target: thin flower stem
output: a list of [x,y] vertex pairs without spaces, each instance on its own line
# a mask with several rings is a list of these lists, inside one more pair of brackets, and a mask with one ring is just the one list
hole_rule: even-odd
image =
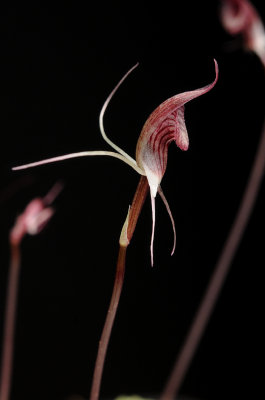
[[177,397],[181,385],[195,353],[217,300],[230,267],[245,230],[255,203],[265,170],[265,123],[263,129],[258,147],[249,178],[243,197],[233,224],[209,283],[208,287],[196,314],[190,329],[168,381],[160,398],[162,400],[171,400]]
[[117,263],[115,279],[113,291],[107,315],[99,344],[97,358],[95,366],[92,386],[91,391],[91,395],[90,399],[94,400],[98,399],[104,364],[109,341],[118,306],[124,280],[125,264],[126,253],[127,247],[121,246],[120,245]]
[[101,335],[94,372],[90,396],[90,400],[98,400],[100,389],[104,365],[105,360],[110,337],[118,306],[123,285],[124,279],[126,255],[127,247],[133,235],[136,225],[139,216],[148,191],[148,185],[146,177],[141,177],[135,193],[132,205],[129,212],[129,217],[127,229],[127,233],[128,243],[120,242],[114,285],[111,299],[103,330]]
[[129,243],[132,237],[140,214],[144,203],[148,192],[149,192],[149,185],[146,177],[145,176],[141,176],[134,196],[130,210],[129,217],[129,221],[127,231],[127,236],[129,241]]
[[8,400],[10,392],[12,375],[13,354],[14,350],[15,319],[16,315],[17,301],[18,286],[20,269],[20,252],[19,243],[11,243],[11,260],[9,273],[6,305],[5,314],[4,333],[3,337],[2,354],[1,374],[0,391],[0,400]]

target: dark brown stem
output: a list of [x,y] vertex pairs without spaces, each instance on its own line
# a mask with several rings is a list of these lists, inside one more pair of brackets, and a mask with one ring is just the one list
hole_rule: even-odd
[[111,333],[117,310],[122,289],[124,280],[126,253],[127,247],[131,238],[132,238],[136,225],[139,216],[148,191],[148,185],[146,177],[141,177],[135,193],[131,208],[130,208],[127,232],[128,243],[125,245],[120,244],[113,290],[111,299],[99,345],[95,366],[90,396],[90,400],[98,400],[105,359]]
[[247,185],[235,219],[211,278],[209,284],[190,329],[165,388],[161,396],[161,400],[171,400],[177,397],[178,392],[200,341],[219,295],[228,272],[248,222],[256,200],[264,172],[265,166],[265,124],[264,126],[260,141]]
[[11,384],[12,373],[13,355],[14,345],[15,323],[18,287],[20,267],[20,253],[19,244],[11,242],[11,260],[9,273],[7,294],[6,301],[5,318],[2,351],[1,377],[0,388],[0,400],[8,400],[10,392]]

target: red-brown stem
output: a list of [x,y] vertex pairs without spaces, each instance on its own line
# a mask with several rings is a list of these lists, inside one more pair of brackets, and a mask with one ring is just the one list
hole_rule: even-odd
[[91,391],[91,400],[96,400],[99,396],[100,387],[105,359],[109,341],[119,301],[124,279],[126,250],[128,249],[126,247],[120,246],[119,251],[116,270],[115,280],[111,300],[106,318],[99,345],[96,363],[95,366],[92,386]]
[[145,176],[141,176],[133,199],[130,211],[129,217],[129,221],[127,231],[127,236],[129,241],[129,243],[132,237],[140,214],[149,189],[149,187],[147,179]]
[[[117,310],[122,289],[124,280],[125,266],[127,245],[122,245],[120,244],[113,290],[111,299],[100,341],[95,366],[90,396],[90,400],[98,400],[105,359],[111,333]],[[148,191],[148,185],[146,177],[141,177],[135,193],[130,211],[127,231],[128,243],[133,235],[136,225],[139,216]]]
[[171,400],[177,397],[179,390],[205,329],[221,290],[231,264],[243,235],[255,203],[264,172],[265,166],[265,125],[264,123],[263,130],[249,178],[243,197],[233,224],[209,283],[208,287],[196,314],[188,334],[176,362],[172,372],[161,396],[160,400]]
[[19,244],[11,242],[11,259],[8,282],[5,311],[5,318],[2,351],[1,377],[0,388],[0,400],[8,400],[10,392],[12,375],[13,354],[14,346],[15,323],[18,287],[20,267],[20,253]]

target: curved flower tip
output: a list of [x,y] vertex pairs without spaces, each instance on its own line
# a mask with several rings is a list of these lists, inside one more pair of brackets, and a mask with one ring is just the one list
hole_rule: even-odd
[[152,196],[155,197],[160,183],[165,172],[167,163],[168,147],[171,142],[175,141],[176,145],[182,150],[187,150],[189,146],[189,140],[184,117],[184,105],[191,100],[196,98],[210,91],[216,83],[218,78],[218,65],[215,59],[215,78],[212,83],[199,89],[182,93],[174,96],[165,101],[153,111],[147,120],[144,125],[137,143],[136,154],[136,160],[137,164],[145,173],[149,183]]
[[232,35],[241,34],[243,38],[246,48],[256,53],[265,67],[265,30],[261,19],[258,13],[252,4],[247,0],[222,0],[220,14],[221,21],[225,29]]
[[174,252],[175,244],[175,228],[174,223],[170,209],[165,197],[161,191],[160,184],[166,169],[167,164],[168,146],[173,140],[181,150],[187,150],[189,146],[189,140],[184,117],[184,105],[191,100],[196,98],[210,91],[215,85],[218,79],[218,65],[215,59],[215,78],[213,82],[199,89],[185,92],[174,96],[165,101],[154,110],[146,121],[144,125],[137,143],[136,152],[136,160],[137,164],[144,172],[147,177],[150,188],[151,195],[152,217],[151,256],[151,262],[153,266],[153,247],[155,223],[155,198],[158,191],[166,207],[172,222],[174,234],[174,244],[172,253]]

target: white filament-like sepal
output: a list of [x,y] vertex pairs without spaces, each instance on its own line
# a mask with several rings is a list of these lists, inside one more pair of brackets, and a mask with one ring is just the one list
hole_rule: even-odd
[[137,165],[136,161],[123,150],[111,141],[107,136],[105,132],[103,121],[103,117],[107,108],[108,105],[113,96],[123,82],[128,76],[139,64],[140,63],[137,63],[128,71],[118,83],[112,91],[106,100],[102,108],[100,113],[99,120],[100,131],[104,140],[113,148],[119,153],[124,156],[127,160],[131,162],[132,165]]
[[141,175],[145,175],[144,171],[135,164],[134,164],[124,156],[118,153],[105,151],[86,151],[82,152],[72,153],[56,157],[54,157],[39,161],[21,165],[22,166],[13,167],[12,170],[20,170],[34,167],[42,165],[51,163],[65,160],[74,158],[90,156],[110,156],[121,160],[132,167],[135,170]]

